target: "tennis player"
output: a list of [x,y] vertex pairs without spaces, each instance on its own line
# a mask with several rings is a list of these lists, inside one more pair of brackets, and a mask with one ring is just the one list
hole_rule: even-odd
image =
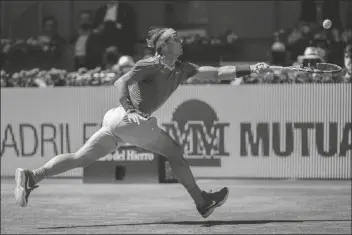
[[175,30],[170,28],[150,30],[147,40],[149,46],[154,48],[156,52],[154,57],[138,61],[131,71],[127,73],[117,80],[114,85],[121,96],[119,106],[108,111],[103,118],[103,125],[77,152],[58,155],[36,170],[30,170],[18,168],[15,173],[16,180],[15,197],[18,204],[23,207],[27,206],[29,196],[32,190],[38,187],[38,183],[45,178],[59,174],[75,168],[86,166],[114,151],[120,145],[125,142],[155,153],[167,158],[176,177],[189,193],[202,217],[206,218],[213,212],[215,208],[221,206],[227,199],[229,191],[226,187],[216,192],[204,192],[198,186],[187,162],[183,156],[183,149],[168,134],[158,127],[156,118],[150,116],[161,107],[182,82],[192,77],[196,79],[230,79],[247,75],[253,72],[258,72],[269,67],[265,62],[252,65],[215,67],[207,66],[202,67],[186,62],[182,62],[177,59],[183,52],[181,39]]

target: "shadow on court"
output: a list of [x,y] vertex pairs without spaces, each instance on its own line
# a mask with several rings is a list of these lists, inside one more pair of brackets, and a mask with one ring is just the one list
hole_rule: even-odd
[[153,225],[199,225],[205,227],[210,227],[220,225],[251,225],[258,224],[281,223],[300,223],[311,222],[309,223],[316,222],[348,222],[352,221],[348,219],[344,220],[338,220],[247,220],[249,221],[241,220],[231,220],[223,221],[225,220],[214,221],[216,220],[208,221],[183,221],[165,222],[161,221],[161,222],[138,223],[134,223],[112,224],[106,224],[84,225],[78,225],[50,227],[41,227],[36,229],[53,229],[86,228],[108,227],[129,226]]

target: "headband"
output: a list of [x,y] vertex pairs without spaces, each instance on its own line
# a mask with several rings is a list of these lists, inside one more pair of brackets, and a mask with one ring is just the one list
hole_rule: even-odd
[[166,30],[157,38],[157,39],[155,43],[152,42],[152,40],[147,40],[148,46],[154,48],[158,49],[161,45],[164,42],[173,36],[177,35],[176,34],[176,31],[174,29],[170,28]]

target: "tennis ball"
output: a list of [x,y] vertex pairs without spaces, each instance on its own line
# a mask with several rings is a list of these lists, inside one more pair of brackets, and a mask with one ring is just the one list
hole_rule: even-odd
[[331,20],[327,19],[323,21],[323,25],[324,29],[329,29],[332,25],[332,24]]

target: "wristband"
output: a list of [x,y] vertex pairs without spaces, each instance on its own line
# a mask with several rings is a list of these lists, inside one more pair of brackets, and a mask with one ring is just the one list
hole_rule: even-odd
[[251,74],[252,72],[250,66],[251,65],[236,65],[236,77],[243,77]]

